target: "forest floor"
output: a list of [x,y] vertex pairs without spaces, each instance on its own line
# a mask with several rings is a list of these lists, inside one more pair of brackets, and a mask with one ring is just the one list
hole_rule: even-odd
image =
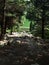
[[46,44],[45,42],[47,41],[40,39],[42,38],[32,36],[31,34],[29,35],[26,33],[25,35],[24,32],[22,36],[16,36],[14,32],[14,34],[15,36],[10,35],[12,36],[8,35],[7,38],[8,42],[6,41],[7,42],[3,45],[0,45],[0,65],[49,65],[49,46],[48,41]]

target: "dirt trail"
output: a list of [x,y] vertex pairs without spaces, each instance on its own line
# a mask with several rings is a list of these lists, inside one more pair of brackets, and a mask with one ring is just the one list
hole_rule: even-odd
[[[31,37],[27,36],[23,36],[21,37],[9,37],[7,38],[8,42],[7,45],[2,46],[4,47],[0,47],[0,65],[36,65],[40,64],[38,65],[47,65],[48,64],[49,65],[49,45],[45,45],[43,40],[41,38]],[[37,64],[37,63],[38,63],[38,64]]]

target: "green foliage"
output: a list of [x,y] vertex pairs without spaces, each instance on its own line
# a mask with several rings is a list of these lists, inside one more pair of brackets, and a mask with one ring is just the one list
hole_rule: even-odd
[[[11,19],[13,20],[14,17],[16,21],[11,21],[12,22],[11,25],[13,25],[15,23],[15,24],[17,27],[18,30],[19,26],[20,23],[21,23],[21,18],[24,13],[25,9],[25,4],[24,0],[6,0],[5,3],[5,16],[12,17],[9,19],[13,18]],[[17,24],[16,23],[17,21],[19,24]],[[16,20],[16,19],[17,19],[18,20]],[[13,29],[13,26],[12,27]]]
[[[49,0],[30,0],[30,2],[26,5],[28,5],[27,10],[26,18],[32,21],[33,20],[37,22],[36,25],[38,25],[38,27],[36,27],[35,31],[36,29],[35,33],[34,31],[35,35],[37,35],[41,36],[42,33],[42,36],[46,35],[44,32],[44,26],[47,26],[48,25],[49,17]],[[33,33],[33,29],[32,29],[32,33]],[[33,25],[30,27],[32,28]],[[40,24],[40,28],[39,26]]]
[[9,12],[15,14],[16,16],[20,16],[24,14],[23,13],[25,8],[25,3],[22,2],[24,1],[16,0],[11,1],[13,0],[9,1],[7,1],[6,4],[6,9],[7,11],[5,12]]

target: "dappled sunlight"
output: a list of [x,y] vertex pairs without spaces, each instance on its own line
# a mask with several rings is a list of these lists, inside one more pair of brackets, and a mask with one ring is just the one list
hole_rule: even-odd
[[49,65],[49,0],[0,0],[0,65]]

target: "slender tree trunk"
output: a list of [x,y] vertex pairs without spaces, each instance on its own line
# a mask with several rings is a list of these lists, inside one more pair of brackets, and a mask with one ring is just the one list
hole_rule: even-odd
[[11,30],[10,34],[12,34],[13,30],[13,25],[11,23]]
[[[1,40],[4,39],[5,31],[6,33],[5,21],[4,9],[5,5],[5,0],[3,0],[3,4],[0,6],[4,5],[3,6],[1,10],[2,15],[1,26]],[[1,1],[1,3],[2,3],[2,2]]]
[[42,18],[42,39],[46,38],[45,37],[44,34],[45,30],[44,32],[44,28],[45,16],[45,7],[43,6]]
[[12,34],[13,30],[13,19],[12,16],[10,22],[11,20],[11,26],[10,27],[11,31],[10,34]]
[[1,26],[1,39],[4,39],[4,36],[6,32],[6,27],[4,19],[4,15],[3,18]]
[[30,31],[32,31],[32,20],[30,23]]

